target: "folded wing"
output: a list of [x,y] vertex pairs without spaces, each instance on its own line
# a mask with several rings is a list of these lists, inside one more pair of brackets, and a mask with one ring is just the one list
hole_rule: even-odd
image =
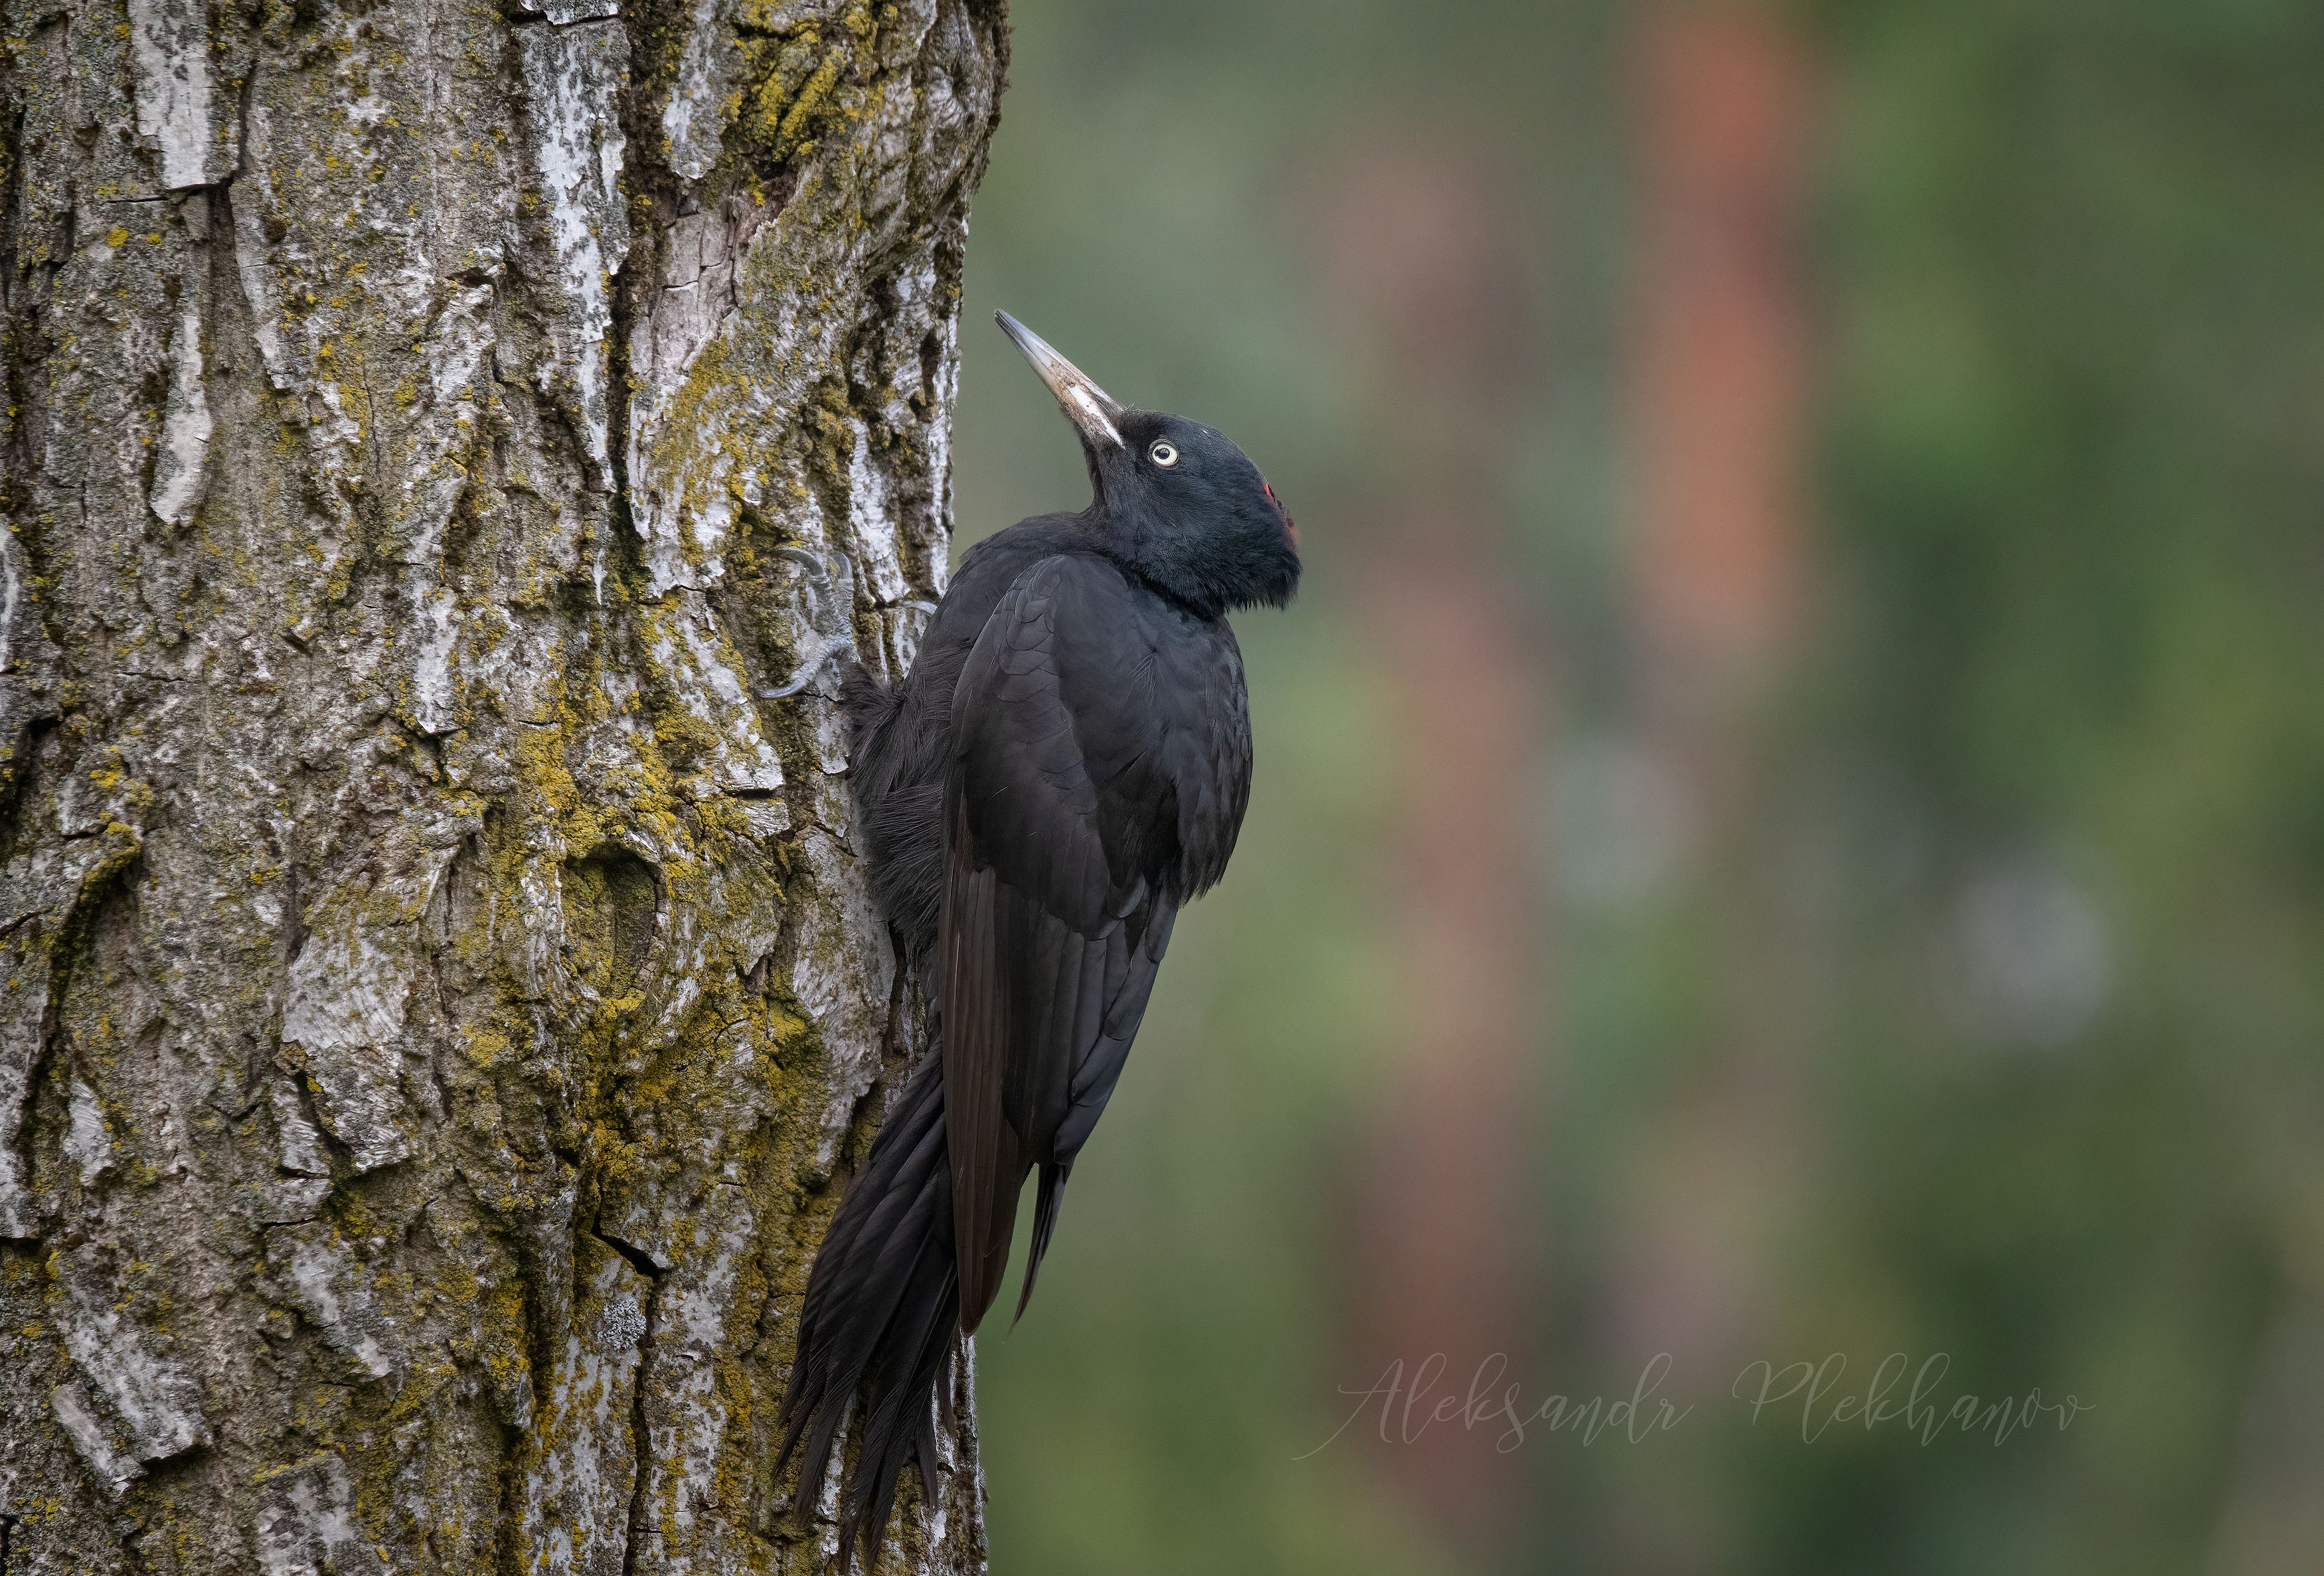
[[973,1330],[999,1291],[1022,1180],[1037,1164],[1044,1173],[1027,1295],[1054,1221],[1065,1175],[1113,1087],[1142,1014],[1177,906],[1222,870],[1247,795],[1250,745],[1239,656],[1223,624],[1200,620],[1130,583],[1102,558],[1065,554],[1030,567],[1001,601],[962,671],[953,705],[954,751],[945,783],[945,883],[939,925],[941,1038],[964,1329]]

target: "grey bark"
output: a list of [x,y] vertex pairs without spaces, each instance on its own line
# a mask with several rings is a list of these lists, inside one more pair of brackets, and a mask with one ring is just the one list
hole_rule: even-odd
[[[827,652],[849,638],[875,671],[899,668],[945,577],[959,273],[1006,60],[1001,0],[0,0],[0,309],[7,338],[0,631],[0,1485],[9,1572],[807,1571],[832,1559],[831,1504],[794,1515],[769,1472],[775,1405],[813,1247],[914,1046],[916,1012],[854,853]],[[983,1568],[973,1421],[963,1408],[932,1504],[908,1496],[890,1562],[946,1573]]]

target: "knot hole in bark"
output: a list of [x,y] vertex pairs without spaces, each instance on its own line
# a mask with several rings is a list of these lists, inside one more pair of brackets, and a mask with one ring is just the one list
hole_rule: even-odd
[[576,976],[602,998],[618,998],[634,991],[658,931],[661,899],[659,874],[648,862],[628,848],[606,844],[580,858],[567,861],[561,881],[569,965]]

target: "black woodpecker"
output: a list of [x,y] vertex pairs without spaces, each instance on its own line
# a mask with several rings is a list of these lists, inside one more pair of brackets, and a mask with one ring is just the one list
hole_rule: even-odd
[[1001,1289],[1021,1185],[1039,1170],[1033,1236],[1018,1313],[1029,1297],[1071,1169],[1120,1077],[1179,908],[1222,878],[1245,812],[1252,757],[1243,668],[1228,612],[1289,602],[1301,572],[1296,526],[1250,458],[1218,431],[1184,418],[1123,407],[1021,323],[1000,312],[999,324],[1030,361],[1078,433],[1094,496],[1081,512],[1035,516],[995,534],[965,555],[901,685],[891,688],[851,665],[843,678],[853,786],[873,888],[930,1002],[930,1044],[839,1208],[812,1269],[784,1401],[776,1473],[803,1444],[797,1506],[815,1506],[848,1402],[861,1390],[860,1458],[841,1526],[843,1568],[857,1543],[874,1566],[901,1470],[911,1456],[932,1493],[936,1418],[958,1339],[975,1331]]

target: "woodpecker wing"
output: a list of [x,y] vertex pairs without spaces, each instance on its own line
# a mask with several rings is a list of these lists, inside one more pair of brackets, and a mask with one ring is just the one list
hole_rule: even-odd
[[1204,620],[1130,583],[1105,559],[1073,553],[1047,558],[1024,572],[994,610],[962,670],[953,702],[954,753],[945,784],[946,864],[938,945],[945,1092],[964,1327],[973,1331],[999,1290],[1021,1183],[1035,1164],[1044,1170],[1027,1294],[1053,1223],[1066,1170],[1111,1092],[1142,1013],[1178,904],[1222,871],[1247,796],[1250,749],[1240,657],[1223,623]]

